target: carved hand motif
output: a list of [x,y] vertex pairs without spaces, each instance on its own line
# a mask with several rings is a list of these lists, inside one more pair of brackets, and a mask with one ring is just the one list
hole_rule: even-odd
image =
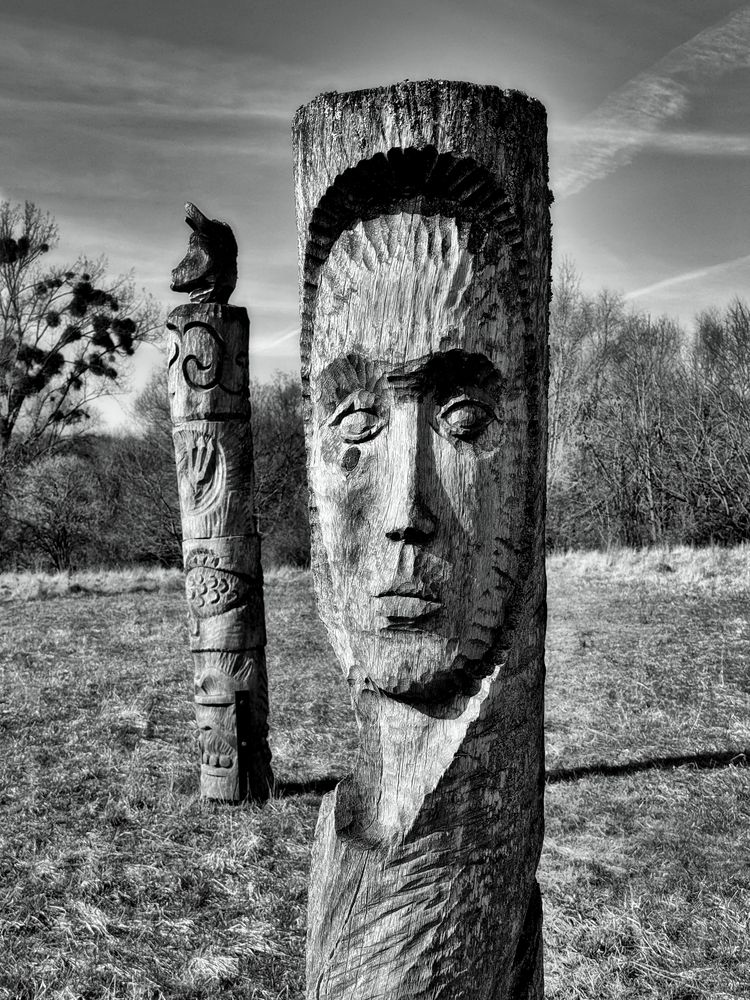
[[200,514],[210,509],[223,493],[226,481],[226,461],[223,450],[215,435],[204,430],[195,431],[188,427],[175,430],[175,441],[178,466],[178,483],[184,511],[194,514]]

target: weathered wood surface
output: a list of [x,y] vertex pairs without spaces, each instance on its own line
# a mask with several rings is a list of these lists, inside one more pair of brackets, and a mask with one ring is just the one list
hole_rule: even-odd
[[308,917],[308,997],[312,1000],[524,1000],[542,999],[541,902],[535,876],[543,835],[543,702],[545,606],[544,515],[550,238],[545,109],[522,94],[466,84],[429,81],[349,94],[325,94],[298,111],[293,128],[301,280],[302,354],[314,572],[320,612],[349,684],[360,733],[360,750],[353,772],[323,802],[315,836]]
[[249,323],[246,310],[242,307],[205,303],[189,303],[177,307],[169,314],[167,326],[170,335],[168,385],[174,421],[249,419],[250,407],[248,392],[248,337]]
[[222,304],[197,302],[175,308],[167,320],[170,342],[168,380],[181,508],[190,642],[195,664],[195,700],[201,758],[201,793],[204,798],[232,801],[267,798],[272,780],[268,742],[268,705],[265,649],[266,642],[260,546],[253,506],[253,455],[248,388],[248,318],[245,309]]

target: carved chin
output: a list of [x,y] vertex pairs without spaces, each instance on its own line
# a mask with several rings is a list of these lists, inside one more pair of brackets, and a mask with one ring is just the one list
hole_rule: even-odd
[[[358,693],[366,691],[382,695],[422,709],[447,707],[456,699],[471,697],[479,692],[482,679],[493,672],[495,664],[488,645],[483,642],[472,641],[470,637],[446,639],[439,636],[406,631],[382,634],[362,633],[352,635],[350,648],[341,658],[347,665],[348,679],[356,699]],[[467,648],[480,655],[467,655]]]

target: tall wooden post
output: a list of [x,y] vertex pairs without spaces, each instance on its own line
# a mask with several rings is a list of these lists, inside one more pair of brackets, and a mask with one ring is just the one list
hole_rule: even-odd
[[543,837],[543,702],[545,606],[544,533],[547,355],[550,253],[545,111],[521,92],[431,80],[345,94],[324,94],[297,112],[293,129],[301,285],[302,351],[314,574],[320,612],[348,682],[359,728],[360,750],[352,774],[323,800],[314,843],[308,921],[308,998],[314,1000],[542,1000],[541,899],[535,875]]
[[206,219],[193,205],[187,205],[187,220],[193,229],[188,254],[173,273],[172,289],[190,292],[192,301],[173,310],[166,321],[170,336],[169,391],[181,508],[190,642],[195,664],[195,700],[201,756],[201,796],[228,802],[267,798],[272,780],[267,734],[268,697],[265,657],[265,630],[260,543],[253,506],[253,453],[248,380],[248,317],[245,308],[226,305],[236,279],[236,245],[227,225]]

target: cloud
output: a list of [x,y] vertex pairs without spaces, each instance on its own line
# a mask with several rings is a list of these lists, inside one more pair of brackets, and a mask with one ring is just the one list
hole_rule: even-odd
[[[707,131],[683,132],[672,131],[666,132],[655,132],[640,128],[627,129],[623,127],[614,126],[609,128],[602,128],[596,133],[599,140],[617,148],[635,147],[639,151],[645,149],[661,150],[684,155],[731,156],[750,156],[750,135],[742,133],[723,133]],[[577,126],[572,126],[564,130],[565,137],[570,141],[584,140],[588,134],[588,130]]]
[[[750,67],[750,5],[744,5],[726,19],[706,29],[669,53],[650,68],[636,76],[608,97],[603,104],[561,137],[567,146],[555,183],[555,193],[558,200],[573,195],[595,180],[602,178],[631,161],[643,148],[656,146],[682,152],[692,152],[686,133],[674,133],[674,139],[664,127],[684,119],[696,94],[721,76],[736,70]],[[727,142],[722,150],[720,141],[714,145],[705,133],[696,142],[703,154],[726,152]],[[742,144],[736,141],[728,144],[731,152],[738,152]]]
[[744,255],[722,263],[684,272],[670,278],[664,279],[627,293],[624,298],[629,301],[669,289],[682,284],[709,279],[725,277],[733,271],[746,267],[750,267],[750,255]]
[[0,33],[0,156],[4,162],[3,189],[13,197],[55,200],[58,213],[63,202],[87,206],[117,201],[161,203],[172,186],[181,190],[213,180],[214,187],[228,189],[227,176],[279,175],[281,164],[289,161],[289,120],[305,83],[304,70],[269,56],[211,49],[198,44],[182,46],[91,29],[56,29],[9,20]]
[[17,95],[25,101],[92,113],[136,114],[142,118],[170,118],[176,111],[182,116],[201,121],[227,116],[258,117],[288,122],[293,92],[306,83],[302,69],[267,57],[214,50],[205,45],[173,45],[144,38],[128,38],[126,42],[113,33],[90,29],[60,30],[9,20],[4,23],[0,43],[0,92]]

